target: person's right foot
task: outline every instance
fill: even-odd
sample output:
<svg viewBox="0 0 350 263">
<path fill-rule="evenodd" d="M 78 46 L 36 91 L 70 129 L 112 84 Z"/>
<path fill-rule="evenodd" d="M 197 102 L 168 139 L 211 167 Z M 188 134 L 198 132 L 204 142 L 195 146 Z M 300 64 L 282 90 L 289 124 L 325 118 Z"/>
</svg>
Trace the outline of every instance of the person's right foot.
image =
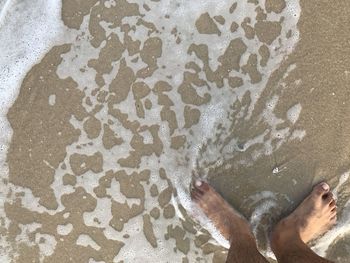
<svg viewBox="0 0 350 263">
<path fill-rule="evenodd" d="M 303 242 L 306 243 L 325 233 L 329 229 L 336 223 L 336 202 L 331 193 L 329 187 L 326 183 L 320 183 L 314 187 L 310 195 L 304 199 L 304 200 L 290 215 L 279 222 L 274 229 L 271 235 L 271 245 L 273 250 L 280 245 L 285 246 L 287 245 L 289 241 L 294 241 L 299 239 Z"/>
<path fill-rule="evenodd" d="M 255 244 L 255 240 L 253 235 L 250 229 L 249 223 L 240 215 L 221 197 L 219 193 L 207 183 L 198 179 L 193 182 L 193 187 L 191 191 L 191 197 L 194 202 L 199 206 L 209 219 L 213 222 L 215 226 L 220 232 L 228 241 L 232 242 L 234 238 L 242 242 L 247 240 Z"/>
</svg>

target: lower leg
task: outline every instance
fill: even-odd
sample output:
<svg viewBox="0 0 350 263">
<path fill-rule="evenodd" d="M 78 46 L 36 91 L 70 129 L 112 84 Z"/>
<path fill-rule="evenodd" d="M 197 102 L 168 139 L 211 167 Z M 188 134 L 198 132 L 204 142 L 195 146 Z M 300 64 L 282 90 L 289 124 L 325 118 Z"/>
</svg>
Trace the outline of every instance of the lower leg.
<svg viewBox="0 0 350 263">
<path fill-rule="evenodd" d="M 239 242 L 237 242 L 233 241 L 228 252 L 226 263 L 268 263 L 268 262 L 260 253 L 257 248 L 256 243 L 254 238 L 244 238 L 244 240 L 239 237 L 238 236 Z"/>
<path fill-rule="evenodd" d="M 303 263 L 327 263 L 331 262 L 314 253 L 307 245 L 307 243 L 327 231 L 336 221 L 336 208 L 335 201 L 332 194 L 329 190 L 329 185 L 322 183 L 314 187 L 312 192 L 299 206 L 293 213 L 278 223 L 271 235 L 271 247 L 277 258 L 279 263 L 292 263 L 296 262 Z"/>
<path fill-rule="evenodd" d="M 197 180 L 194 184 L 191 193 L 192 200 L 196 203 L 214 224 L 221 233 L 231 244 L 228 252 L 227 263 L 264 263 L 268 262 L 259 252 L 256 245 L 255 239 L 250 229 L 248 222 L 233 209 L 210 185 L 205 182 Z"/>
</svg>

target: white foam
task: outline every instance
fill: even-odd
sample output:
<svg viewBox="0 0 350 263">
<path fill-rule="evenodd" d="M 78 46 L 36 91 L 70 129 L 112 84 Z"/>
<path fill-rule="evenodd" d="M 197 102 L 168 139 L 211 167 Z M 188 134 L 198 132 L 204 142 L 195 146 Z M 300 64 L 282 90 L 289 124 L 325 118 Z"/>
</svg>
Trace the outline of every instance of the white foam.
<svg viewBox="0 0 350 263">
<path fill-rule="evenodd" d="M 65 225 L 57 225 L 57 233 L 61 235 L 68 235 L 73 229 L 73 225 L 69 223 Z"/>
<path fill-rule="evenodd" d="M 76 242 L 76 244 L 82 246 L 87 247 L 89 246 L 96 250 L 100 250 L 101 248 L 90 236 L 85 234 L 80 234 Z"/>
<path fill-rule="evenodd" d="M 134 198 L 126 198 L 120 191 L 120 184 L 114 177 L 111 182 L 111 187 L 106 189 L 106 193 L 112 197 L 112 199 L 120 203 L 127 203 L 130 207 L 133 205 L 140 205 L 141 201 L 140 199 Z"/>
<path fill-rule="evenodd" d="M 186 62 L 195 61 L 200 67 L 204 63 L 193 54 L 187 54 L 188 47 L 193 43 L 200 44 L 205 44 L 209 46 L 210 67 L 215 70 L 219 64 L 218 59 L 233 38 L 244 36 L 244 32 L 241 28 L 235 33 L 231 33 L 229 29 L 230 23 L 234 21 L 240 24 L 246 16 L 250 16 L 253 25 L 255 20 L 255 6 L 242 1 L 238 3 L 237 9 L 233 17 L 228 11 L 232 3 L 217 1 L 198 1 L 194 2 L 182 1 L 162 1 L 157 3 L 147 2 L 153 11 L 145 14 L 144 20 L 154 22 L 158 29 L 164 27 L 161 35 L 163 46 L 163 56 L 158 59 L 158 65 L 167 65 L 165 70 L 159 69 L 149 78 L 145 80 L 149 86 L 153 86 L 156 81 L 162 80 L 169 81 L 173 87 L 177 87 L 182 81 L 183 77 L 179 69 L 183 69 Z M 298 40 L 297 25 L 298 17 L 286 18 L 281 35 L 281 45 L 275 42 L 272 47 L 280 47 L 278 51 L 271 49 L 271 57 L 266 68 L 257 68 L 265 76 L 262 82 L 255 85 L 251 84 L 247 76 L 240 73 L 234 72 L 247 83 L 233 92 L 228 89 L 217 90 L 214 84 L 210 83 L 211 87 L 201 87 L 199 92 L 202 96 L 205 92 L 211 94 L 211 101 L 206 105 L 197 107 L 202 113 L 198 126 L 191 127 L 192 135 L 182 129 L 181 133 L 185 133 L 190 145 L 189 149 L 180 154 L 168 148 L 169 134 L 167 126 L 161 126 L 160 135 L 165 147 L 164 152 L 171 154 L 161 155 L 161 162 L 171 177 L 178 191 L 178 200 L 186 209 L 191 210 L 191 201 L 188 194 L 187 189 L 191 179 L 188 175 L 192 170 L 196 170 L 198 163 L 201 168 L 207 169 L 209 163 L 213 163 L 217 166 L 222 164 L 224 159 L 229 158 L 237 147 L 234 137 L 228 144 L 218 146 L 212 145 L 207 145 L 208 140 L 213 138 L 219 123 L 228 130 L 231 123 L 227 121 L 229 108 L 237 99 L 241 100 L 245 94 L 249 91 L 251 95 L 252 103 L 246 116 L 243 116 L 244 108 L 239 114 L 249 120 L 254 107 L 266 85 L 270 72 L 277 68 L 285 55 L 290 53 Z M 268 142 L 264 142 L 267 130 L 246 142 L 244 147 L 246 151 L 250 146 L 260 143 L 264 144 L 264 149 L 254 155 L 254 161 L 263 154 L 269 154 L 287 140 L 290 133 L 289 129 L 277 130 L 276 126 L 284 121 L 277 118 L 273 112 L 275 106 L 267 105 L 268 114 L 263 116 L 273 129 L 272 137 Z M 212 17 L 219 14 L 224 16 L 226 23 L 223 27 L 217 24 L 222 33 L 221 36 L 192 34 L 193 30 L 196 31 L 195 22 L 200 15 L 206 12 Z M 177 102 L 172 108 L 175 112 L 182 113 L 183 105 L 175 88 L 174 91 L 167 93 L 173 101 Z M 257 52 L 258 46 L 256 40 L 249 41 L 243 37 L 243 40 L 249 49 L 242 59 L 241 64 L 248 59 L 248 54 Z M 147 37 L 147 31 L 138 27 L 132 35 L 133 39 L 143 39 Z M 175 44 L 175 37 L 169 33 L 175 26 L 182 40 L 179 45 Z M 190 159 L 190 163 L 182 167 L 177 167 L 185 153 Z M 146 120 L 155 120 L 158 113 L 155 109 L 146 116 Z M 184 126 L 184 121 L 182 114 L 177 114 L 179 126 Z M 287 40 L 284 37 L 289 30 L 292 30 L 294 38 Z M 275 147 L 271 144 L 273 139 L 280 138 L 282 142 Z M 170 72 L 174 72 L 172 80 L 168 80 L 164 77 Z M 204 144 L 208 148 L 202 156 L 199 155 Z M 131 24 L 135 23 L 135 18 L 124 19 Z M 223 244 L 225 243 L 216 232 L 215 237 Z M 166 20 L 160 14 L 169 14 L 170 18 Z M 121 109 L 130 103 L 127 98 Z M 292 6 L 299 6 L 298 1 L 293 1 Z M 274 21 L 279 21 L 279 16 L 271 17 Z M 143 62 L 139 65 L 133 65 L 133 69 L 137 70 Z M 290 10 L 285 10 L 281 15 L 285 16 Z M 199 77 L 206 79 L 202 71 Z M 221 136 L 219 141 L 224 141 L 225 137 Z M 278 96 L 273 103 L 277 104 Z"/>
<path fill-rule="evenodd" d="M 56 100 L 56 95 L 55 94 L 51 94 L 49 97 L 49 105 L 53 106 L 54 104 L 55 106 Z"/>
<path fill-rule="evenodd" d="M 294 130 L 292 134 L 289 139 L 289 140 L 298 139 L 301 141 L 305 136 L 306 135 L 306 131 L 304 130 Z"/>
<path fill-rule="evenodd" d="M 89 263 L 105 263 L 105 261 L 96 261 L 92 258 L 90 258 L 88 262 Z"/>
<path fill-rule="evenodd" d="M 299 103 L 297 104 L 296 104 L 290 108 L 287 112 L 287 117 L 290 122 L 294 124 L 295 124 L 298 119 L 302 108 L 300 103 Z"/>
<path fill-rule="evenodd" d="M 291 1 L 287 1 L 286 6 L 286 8 L 287 12 L 297 19 L 299 19 L 301 11 L 300 5 L 298 3 Z"/>
<path fill-rule="evenodd" d="M 35 238 L 35 243 L 38 244 L 40 251 L 40 257 L 41 261 L 44 257 L 47 257 L 53 254 L 56 246 L 57 242 L 54 236 L 46 234 L 36 233 Z"/>
<path fill-rule="evenodd" d="M 349 178 L 350 174 L 349 170 L 348 172 L 343 173 L 339 178 L 338 185 L 334 188 L 332 192 L 335 198 L 337 199 L 338 197 L 339 190 L 341 186 L 345 183 L 346 183 Z"/>
<path fill-rule="evenodd" d="M 110 211 L 111 204 L 111 200 L 108 198 L 97 198 L 97 204 L 95 210 L 91 212 L 85 212 L 83 215 L 84 223 L 88 226 L 93 226 L 97 227 L 104 226 L 108 226 L 109 222 L 112 218 L 111 209 Z M 99 225 L 95 220 L 94 222 L 95 217 L 100 223 Z"/>
<path fill-rule="evenodd" d="M 105 7 L 109 8 L 112 7 L 116 6 L 116 4 L 115 0 L 108 0 L 104 2 Z"/>
<path fill-rule="evenodd" d="M 19 224 L 19 228 L 21 229 L 21 233 L 17 236 L 16 237 L 16 242 L 25 242 L 28 244 L 34 245 L 33 242 L 31 242 L 29 238 L 29 234 L 31 234 L 36 230 L 42 226 L 43 225 L 35 222 L 34 223 L 28 224 Z"/>
<path fill-rule="evenodd" d="M 298 40 L 297 17 L 288 16 L 290 10 L 298 11 L 299 4 L 297 0 L 290 1 L 289 8 L 280 15 L 275 15 L 268 18 L 274 21 L 279 21 L 280 16 L 285 16 L 280 43 L 277 39 L 271 47 L 279 47 L 278 52 L 271 48 L 271 57 L 266 68 L 258 68 L 264 77 L 260 84 L 251 84 L 248 76 L 238 72 L 233 73 L 243 79 L 245 84 L 235 90 L 225 87 L 219 89 L 212 83 L 197 90 L 200 95 L 211 94 L 212 98 L 208 104 L 196 107 L 202 114 L 199 124 L 191 128 L 191 132 L 182 128 L 185 122 L 183 116 L 184 104 L 177 89 L 182 82 L 186 63 L 193 61 L 199 65 L 204 65 L 194 54 L 187 53 L 189 47 L 192 43 L 209 45 L 209 65 L 214 71 L 220 64 L 218 60 L 232 39 L 238 37 L 243 39 L 248 49 L 241 60 L 242 66 L 252 52 L 258 54 L 259 44 L 256 39 L 250 40 L 244 38 L 244 32 L 241 27 L 234 33 L 230 33 L 229 26 L 234 21 L 240 24 L 247 15 L 255 23 L 255 5 L 240 0 L 233 16 L 228 10 L 232 3 L 222 0 L 175 1 L 167 0 L 159 2 L 144 0 L 152 8 L 152 12 L 146 12 L 143 19 L 154 23 L 158 29 L 164 28 L 159 36 L 163 43 L 163 55 L 158 60 L 158 66 L 166 65 L 165 69 L 160 68 L 150 77 L 143 80 L 152 88 L 157 81 L 163 80 L 169 82 L 175 88 L 166 94 L 176 103 L 170 108 L 177 113 L 179 128 L 175 133 L 186 136 L 189 143 L 187 149 L 176 151 L 170 148 L 170 132 L 167 124 L 161 120 L 156 95 L 150 94 L 148 98 L 152 101 L 153 109 L 146 112 L 145 119 L 141 120 L 137 117 L 131 92 L 125 101 L 119 104 L 118 108 L 129 115 L 129 120 L 139 120 L 141 125 L 160 124 L 159 135 L 164 145 L 163 153 L 159 158 L 154 155 L 142 158 L 139 170 L 151 169 L 151 180 L 158 185 L 160 192 L 168 186 L 166 180 L 159 180 L 158 169 L 163 166 L 178 191 L 178 198 L 171 201 L 175 206 L 179 201 L 187 210 L 192 210 L 193 206 L 187 190 L 191 179 L 188 175 L 197 168 L 207 168 L 207 163 L 212 162 L 219 166 L 236 151 L 244 151 L 254 145 L 263 143 L 264 147 L 252 155 L 255 159 L 264 154 L 270 154 L 276 147 L 271 144 L 272 138 L 289 136 L 289 130 L 277 130 L 276 126 L 284 121 L 276 117 L 273 111 L 279 97 L 273 97 L 274 101 L 266 106 L 266 110 L 261 117 L 271 126 L 272 134 L 270 141 L 263 141 L 268 131 L 264 131 L 246 142 L 241 150 L 237 145 L 238 141 L 234 138 L 224 145 L 209 144 L 205 153 L 200 157 L 200 151 L 211 139 L 215 139 L 218 125 L 223 125 L 225 131 L 229 131 L 229 127 L 236 117 L 249 119 L 256 103 L 265 87 L 270 73 L 274 71 L 295 46 Z M 25 1 L 29 14 L 39 16 L 29 20 L 34 29 L 24 27 L 22 36 L 28 35 L 29 49 L 20 45 L 8 51 L 21 58 L 16 52 L 21 49 L 25 54 L 20 62 L 9 69 L 10 77 L 6 85 L 16 87 L 11 94 L 11 89 L 6 90 L 4 98 L 10 106 L 18 90 L 19 84 L 29 67 L 40 59 L 57 38 L 61 40 L 67 38 L 76 46 L 80 46 L 81 56 L 77 57 L 74 48 L 69 52 L 62 55 L 63 61 L 56 72 L 61 78 L 72 77 L 81 89 L 87 87 L 86 94 L 96 88 L 94 69 L 87 67 L 83 73 L 79 69 L 86 65 L 89 59 L 97 58 L 100 50 L 106 43 L 102 43 L 100 48 L 96 49 L 91 46 L 88 40 L 91 36 L 88 32 L 88 15 L 84 19 L 80 31 L 66 30 L 64 38 L 61 34 L 60 7 L 59 1 L 35 2 Z M 173 252 L 174 240 L 165 241 L 163 237 L 168 224 L 180 224 L 176 219 L 152 221 L 159 246 L 155 249 L 146 241 L 142 229 L 142 215 L 131 219 L 124 227 L 130 237 L 115 260 L 128 259 L 132 262 L 154 262 L 155 254 L 159 261 L 164 262 L 170 258 L 175 262 L 180 262 L 182 254 Z M 124 144 L 106 151 L 101 145 L 101 136 L 93 140 L 89 140 L 84 132 L 81 122 L 72 117 L 71 124 L 82 132 L 78 142 L 67 147 L 67 157 L 64 163 L 69 164 L 68 158 L 72 153 L 93 154 L 98 150 L 104 155 L 103 171 L 122 168 L 115 161 L 127 155 L 131 149 L 130 144 L 133 134 L 117 122 L 111 126 L 124 140 Z M 105 228 L 104 234 L 111 239 L 120 239 L 120 234 L 108 225 L 111 218 L 111 201 L 107 198 L 97 198 L 97 207 L 93 212 L 83 213 L 85 225 Z M 199 16 L 206 12 L 212 16 L 223 15 L 226 21 L 225 25 L 217 24 L 222 33 L 221 36 L 197 34 L 195 23 Z M 61 203 L 61 196 L 74 191 L 74 187 L 62 185 L 62 178 L 65 173 L 72 171 L 68 164 L 67 170 L 56 169 L 55 180 L 52 184 L 59 206 L 57 210 L 48 212 L 55 213 L 64 209 Z M 98 181 L 104 173 L 95 174 L 90 171 L 77 178 L 77 187 L 81 186 L 90 194 L 96 198 L 93 188 L 98 185 Z M 229 113 L 234 102 L 241 101 L 246 94 L 250 94 L 252 102 L 246 115 L 243 108 L 233 118 Z M 113 180 L 111 189 L 107 189 L 112 198 L 121 202 L 127 201 L 129 205 L 138 204 L 139 200 L 129 200 L 119 193 L 118 184 Z M 27 191 L 24 198 L 24 206 L 34 211 L 43 211 L 48 210 L 38 205 L 38 200 Z M 228 247 L 228 243 L 205 217 L 198 211 L 204 226 L 209 229 L 219 243 Z M 131 38 L 141 40 L 141 48 L 148 37 L 148 32 L 145 27 L 136 26 L 135 32 L 130 32 Z M 89 236 L 83 235 L 77 240 L 78 244 L 91 246 L 98 250 L 98 246 Z M 152 199 L 146 190 L 145 212 L 158 205 L 156 198 Z M 256 223 L 272 202 L 268 197 L 264 196 L 270 203 L 265 204 L 262 209 L 256 211 L 253 219 Z M 136 63 L 130 63 L 131 57 L 126 55 L 127 62 L 135 72 L 146 65 L 140 60 Z M 108 87 L 119 68 L 115 66 L 111 72 L 103 76 Z M 118 29 L 108 28 L 108 23 L 101 23 L 107 33 L 114 32 L 122 39 L 124 34 Z M 175 44 L 175 38 L 170 32 L 176 26 L 182 40 L 179 45 Z M 140 17 L 125 17 L 122 22 L 135 25 Z M 5 148 L 11 136 L 11 131 L 7 125 L 2 131 L 6 139 Z M 98 119 L 106 121 L 106 109 L 95 115 Z M 79 150 L 76 145 L 93 141 L 93 145 Z M 143 135 L 145 143 L 150 143 L 154 140 L 146 131 Z M 68 233 L 68 226 L 59 226 L 57 230 L 61 233 Z M 287 40 L 284 36 L 291 29 L 294 38 Z M 224 131 L 218 140 L 225 141 L 229 133 Z M 38 47 L 34 45 L 35 36 L 42 38 Z M 113 6 L 115 1 L 104 1 L 105 6 Z M 187 256 L 195 259 L 195 253 L 192 249 Z M 74 38 L 82 32 L 86 32 L 85 37 Z M 54 105 L 55 99 L 50 96 L 49 103 Z M 134 169 L 122 167 L 130 174 Z M 174 75 L 172 81 L 165 77 L 170 74 Z M 51 249 L 42 247 L 47 255 Z M 200 78 L 205 79 L 204 73 L 200 72 Z M 185 237 L 194 238 L 187 232 Z M 132 0 L 137 4 L 141 5 L 139 0 Z M 84 104 L 87 110 L 93 108 Z M 95 222 L 94 217 L 99 220 L 100 224 Z M 1 63 L 7 60 L 0 57 Z M 92 98 L 93 105 L 98 103 Z M 175 208 L 179 217 L 179 208 Z M 39 10 L 45 14 L 39 15 Z M 165 20 L 167 14 L 171 17 Z M 16 35 L 13 40 L 19 40 Z M 53 8 L 54 12 L 47 12 Z"/>
</svg>

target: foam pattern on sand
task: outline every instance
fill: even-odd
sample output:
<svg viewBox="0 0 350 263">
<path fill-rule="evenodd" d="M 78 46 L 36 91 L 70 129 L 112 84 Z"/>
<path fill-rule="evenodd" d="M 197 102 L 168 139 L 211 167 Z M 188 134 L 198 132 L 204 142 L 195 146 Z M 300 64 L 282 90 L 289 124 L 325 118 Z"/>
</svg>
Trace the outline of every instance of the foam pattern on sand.
<svg viewBox="0 0 350 263">
<path fill-rule="evenodd" d="M 63 40 L 62 34 L 64 30 L 63 24 L 61 18 L 61 5 L 60 1 L 30 1 L 0 0 L 0 48 L 1 52 L 0 57 L 0 81 L 1 85 L 0 90 L 0 170 L 2 179 L 7 179 L 8 169 L 5 163 L 7 153 L 12 134 L 12 131 L 6 117 L 8 110 L 18 95 L 19 89 L 25 75 L 34 64 L 40 61 L 44 54 L 48 52 L 53 45 Z M 5 196 L 8 190 L 3 183 L 0 186 L 0 209 L 3 210 Z M 8 255 L 5 249 L 0 256 L 0 262 L 9 262 Z M 1 239 L 2 247 L 6 247 L 4 238 L 2 235 Z"/>
<path fill-rule="evenodd" d="M 275 1 L 281 5 L 268 1 L 150 1 L 102 1 L 90 0 L 78 5 L 73 1 L 63 1 L 62 6 L 50 0 L 42 9 L 26 1 L 22 1 L 38 34 L 29 34 L 30 29 L 23 27 L 23 34 L 30 47 L 17 45 L 12 54 L 20 57 L 19 51 L 33 51 L 33 56 L 26 55 L 20 64 L 10 63 L 5 56 L 1 58 L 1 65 L 10 65 L 12 91 L 1 91 L 7 104 L 2 117 L 13 102 L 23 77 L 17 72 L 26 72 L 36 62 L 23 82 L 21 90 L 8 115 L 13 130 L 12 143 L 8 155 L 10 190 L 6 201 L 7 229 L 10 225 L 15 237 L 10 243 L 13 252 L 8 255 L 18 260 L 25 257 L 76 262 L 149 262 L 191 262 L 197 258 L 200 263 L 221 258 L 227 243 L 189 199 L 189 186 L 193 175 L 206 179 L 209 169 L 219 167 L 232 157 L 240 164 L 249 166 L 263 156 L 270 155 L 285 143 L 303 140 L 306 131 L 295 128 L 302 108 L 301 104 L 292 105 L 282 116 L 275 113 L 280 93 L 289 88 L 283 81 L 295 68 L 294 63 L 286 69 L 275 93 L 262 96 L 272 74 L 295 48 L 299 38 L 297 27 L 300 11 L 298 1 Z M 263 216 L 279 209 L 276 196 L 266 191 L 257 195 L 246 197 L 245 204 L 253 210 L 250 220 L 256 233 Z M 240 134 L 244 133 L 249 125 L 264 127 L 242 142 Z M 12 134 L 10 127 L 5 126 L 6 137 L 2 143 L 5 153 Z M 1 18 L 2 30 L 10 30 L 11 21 Z M 5 2 L 2 13 L 13 12 L 12 2 Z M 43 46 L 33 46 L 35 38 L 44 39 L 48 42 L 39 41 Z M 20 212 L 28 215 L 27 220 L 19 217 Z M 46 27 L 44 21 L 49 13 L 50 18 Z M 192 221 L 192 213 L 201 223 Z M 65 26 L 63 36 L 62 29 L 61 15 Z M 209 229 L 218 244 L 204 228 Z M 21 160 L 22 167 L 14 160 Z M 53 41 L 58 45 L 51 49 Z"/>
</svg>

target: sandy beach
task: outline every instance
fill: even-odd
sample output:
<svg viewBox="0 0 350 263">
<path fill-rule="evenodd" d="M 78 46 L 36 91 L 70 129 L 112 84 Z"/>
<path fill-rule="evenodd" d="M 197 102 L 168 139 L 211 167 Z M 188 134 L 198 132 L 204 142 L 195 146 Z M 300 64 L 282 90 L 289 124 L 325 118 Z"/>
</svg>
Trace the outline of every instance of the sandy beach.
<svg viewBox="0 0 350 263">
<path fill-rule="evenodd" d="M 225 262 L 228 243 L 190 200 L 189 192 L 191 180 L 198 177 L 208 181 L 224 198 L 250 222 L 261 251 L 275 263 L 268 244 L 268 236 L 274 224 L 293 210 L 319 181 L 328 181 L 338 199 L 338 224 L 324 236 L 310 244 L 316 253 L 340 263 L 350 261 L 350 161 L 350 15 L 350 2 L 346 1 L 274 0 L 214 1 L 129 0 L 106 1 L 90 0 L 63 0 L 60 9 L 60 30 L 48 51 L 25 72 L 4 116 L 9 125 L 11 134 L 1 166 L 3 195 L 1 206 L 1 262 L 72 262 L 76 263 L 141 262 Z M 6 19 L 0 25 L 0 34 L 6 27 Z"/>
</svg>

